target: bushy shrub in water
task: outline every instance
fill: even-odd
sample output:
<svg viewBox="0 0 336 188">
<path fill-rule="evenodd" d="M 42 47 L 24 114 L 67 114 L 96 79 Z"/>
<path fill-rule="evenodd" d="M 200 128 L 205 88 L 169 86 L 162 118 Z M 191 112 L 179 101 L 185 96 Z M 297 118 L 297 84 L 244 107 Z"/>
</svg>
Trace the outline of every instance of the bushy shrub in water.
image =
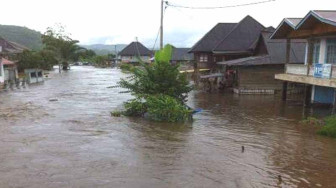
<svg viewBox="0 0 336 188">
<path fill-rule="evenodd" d="M 186 106 L 174 98 L 166 95 L 159 95 L 157 96 L 151 96 L 146 99 L 146 102 L 148 117 L 153 120 L 160 121 L 175 122 L 179 122 L 183 121 L 190 120 L 192 116 L 192 110 L 191 110 Z"/>
<path fill-rule="evenodd" d="M 138 99 L 133 99 L 128 101 L 124 103 L 125 110 L 123 114 L 127 116 L 143 116 L 147 110 L 146 103 L 141 100 L 140 98 L 136 98 Z"/>
<path fill-rule="evenodd" d="M 130 71 L 131 75 L 125 79 L 121 79 L 117 86 L 125 89 L 134 96 L 137 98 L 124 103 L 125 111 L 122 113 L 127 116 L 145 116 L 152 120 L 174 122 L 190 120 L 192 117 L 192 111 L 184 104 L 187 100 L 188 93 L 192 90 L 192 86 L 189 85 L 186 75 L 179 72 L 178 65 L 171 65 L 170 61 L 172 53 L 172 46 L 168 45 L 162 50 L 158 51 L 155 55 L 155 62 L 151 64 L 140 63 L 140 66 L 136 67 L 132 67 L 132 65 L 124 64 L 121 65 L 121 69 Z"/>
</svg>

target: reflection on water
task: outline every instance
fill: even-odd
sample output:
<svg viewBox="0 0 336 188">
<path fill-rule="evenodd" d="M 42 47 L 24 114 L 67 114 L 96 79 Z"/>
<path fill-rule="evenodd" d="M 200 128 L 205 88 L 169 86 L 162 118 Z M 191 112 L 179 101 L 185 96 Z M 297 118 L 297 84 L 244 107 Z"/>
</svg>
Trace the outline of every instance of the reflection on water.
<svg viewBox="0 0 336 188">
<path fill-rule="evenodd" d="M 179 124 L 156 123 L 137 118 L 110 117 L 109 112 L 118 107 L 131 96 L 119 93 L 119 89 L 110 89 L 120 78 L 126 76 L 116 69 L 98 69 L 90 67 L 74 67 L 71 71 L 60 74 L 51 74 L 51 79 L 40 85 L 30 86 L 29 88 L 0 94 L 0 177 L 1 187 L 320 187 L 336 187 L 334 177 L 336 170 L 336 140 L 316 135 L 312 129 L 297 124 L 304 116 L 302 105 L 295 100 L 284 103 L 274 96 L 238 96 L 230 94 L 211 94 L 200 92 L 190 93 L 189 106 L 205 109 L 202 113 L 195 115 L 193 123 Z M 327 108 L 305 109 L 306 113 L 321 116 L 331 113 Z M 246 149 L 242 153 L 242 145 Z"/>
</svg>

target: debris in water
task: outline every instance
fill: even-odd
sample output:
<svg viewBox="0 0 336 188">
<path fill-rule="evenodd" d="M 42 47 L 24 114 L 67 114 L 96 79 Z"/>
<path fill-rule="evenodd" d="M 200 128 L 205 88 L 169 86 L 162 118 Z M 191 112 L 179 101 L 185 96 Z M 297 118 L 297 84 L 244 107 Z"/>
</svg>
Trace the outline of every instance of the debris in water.
<svg viewBox="0 0 336 188">
<path fill-rule="evenodd" d="M 59 100 L 57 99 L 51 99 L 48 101 L 53 102 L 55 102 Z"/>
<path fill-rule="evenodd" d="M 245 149 L 243 145 L 242 148 L 242 153 L 244 153 Z"/>
<path fill-rule="evenodd" d="M 282 176 L 280 175 L 278 175 L 278 183 L 281 184 L 282 182 Z"/>
</svg>

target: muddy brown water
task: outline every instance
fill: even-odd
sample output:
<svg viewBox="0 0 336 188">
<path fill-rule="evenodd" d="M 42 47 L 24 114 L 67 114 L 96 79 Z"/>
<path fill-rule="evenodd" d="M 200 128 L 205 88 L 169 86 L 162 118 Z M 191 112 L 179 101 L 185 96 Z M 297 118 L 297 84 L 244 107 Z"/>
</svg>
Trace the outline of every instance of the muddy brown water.
<svg viewBox="0 0 336 188">
<path fill-rule="evenodd" d="M 30 86 L 29 88 L 0 93 L 0 187 L 156 187 L 336 187 L 336 140 L 316 135 L 311 129 L 298 124 L 304 113 L 302 106 L 295 101 L 284 103 L 274 96 L 237 96 L 230 94 L 209 94 L 201 92 L 190 93 L 189 106 L 205 109 L 202 113 L 195 115 L 193 123 L 179 124 L 156 123 L 136 118 L 110 117 L 109 112 L 119 107 L 122 102 L 132 97 L 127 94 L 120 94 L 118 89 L 107 88 L 126 76 L 117 69 L 99 69 L 91 67 L 73 67 L 71 71 L 60 74 L 52 73 L 51 78 L 43 84 Z M 305 111 L 322 116 L 329 113 L 328 109 L 306 109 Z M 242 153 L 242 145 L 246 149 Z"/>
</svg>

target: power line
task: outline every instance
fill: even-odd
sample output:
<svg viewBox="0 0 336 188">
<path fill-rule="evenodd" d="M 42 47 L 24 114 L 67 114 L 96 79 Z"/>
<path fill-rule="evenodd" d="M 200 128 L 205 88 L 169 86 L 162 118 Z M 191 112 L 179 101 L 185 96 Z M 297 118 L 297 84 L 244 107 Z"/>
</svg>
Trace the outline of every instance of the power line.
<svg viewBox="0 0 336 188">
<path fill-rule="evenodd" d="M 248 3 L 240 4 L 224 6 L 212 7 L 194 7 L 190 6 L 178 5 L 172 4 L 167 1 L 166 0 L 166 5 L 170 7 L 180 8 L 189 9 L 220 9 L 231 8 L 247 6 L 255 5 L 259 4 L 268 3 L 276 1 L 277 0 L 266 0 L 262 1 Z"/>
<path fill-rule="evenodd" d="M 152 51 L 154 51 L 156 44 L 160 34 L 160 27 L 159 27 L 155 42 L 153 46 Z M 166 6 L 165 6 L 163 14 L 163 18 L 164 18 L 166 11 L 166 10 L 168 6 L 167 2 L 166 1 Z"/>
</svg>

